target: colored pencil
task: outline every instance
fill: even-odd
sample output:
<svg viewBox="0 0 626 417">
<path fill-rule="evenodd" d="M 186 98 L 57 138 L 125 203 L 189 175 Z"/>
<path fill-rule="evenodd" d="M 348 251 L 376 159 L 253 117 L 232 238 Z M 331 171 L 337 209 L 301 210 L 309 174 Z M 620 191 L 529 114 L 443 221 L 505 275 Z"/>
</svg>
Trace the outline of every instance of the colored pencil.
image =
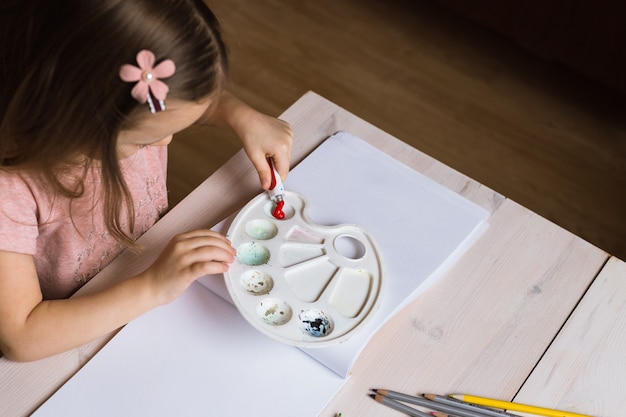
<svg viewBox="0 0 626 417">
<path fill-rule="evenodd" d="M 393 391 L 381 389 L 372 390 L 386 397 L 391 399 L 405 402 L 421 406 L 431 410 L 440 411 L 460 417 L 489 417 L 479 411 L 469 410 L 465 410 L 445 404 L 435 402 L 420 396 L 418 397 Z"/>
<path fill-rule="evenodd" d="M 451 406 L 466 410 L 479 412 L 486 416 L 491 417 L 519 417 L 518 415 L 509 413 L 502 410 L 498 410 L 475 404 L 468 403 L 448 396 L 444 396 L 431 394 L 423 394 L 424 397 L 435 402 L 443 404 L 447 404 Z"/>
<path fill-rule="evenodd" d="M 489 398 L 475 396 L 462 394 L 453 394 L 451 397 L 468 403 L 501 409 L 524 412 L 527 413 L 540 415 L 546 417 L 593 417 L 591 416 L 565 411 L 551 409 L 529 405 L 510 402 L 491 399 Z"/>
<path fill-rule="evenodd" d="M 412 417 L 432 417 L 431 415 L 421 411 L 415 409 L 397 401 L 379 394 L 370 394 L 370 397 L 374 399 L 378 402 L 391 408 L 401 412 Z"/>
</svg>

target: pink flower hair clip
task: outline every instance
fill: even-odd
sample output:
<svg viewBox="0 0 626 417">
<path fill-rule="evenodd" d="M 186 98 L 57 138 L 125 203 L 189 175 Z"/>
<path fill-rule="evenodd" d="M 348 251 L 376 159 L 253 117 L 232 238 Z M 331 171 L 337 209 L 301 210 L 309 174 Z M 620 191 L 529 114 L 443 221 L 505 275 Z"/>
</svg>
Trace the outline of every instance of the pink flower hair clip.
<svg viewBox="0 0 626 417">
<path fill-rule="evenodd" d="M 154 53 L 148 50 L 141 50 L 137 55 L 136 59 L 139 67 L 128 64 L 123 65 L 120 69 L 119 75 L 122 80 L 126 82 L 137 82 L 130 94 L 140 103 L 148 103 L 151 113 L 165 110 L 165 99 L 169 91 L 169 87 L 161 79 L 170 77 L 174 74 L 176 69 L 174 62 L 170 59 L 165 60 L 154 66 L 156 59 Z"/>
</svg>

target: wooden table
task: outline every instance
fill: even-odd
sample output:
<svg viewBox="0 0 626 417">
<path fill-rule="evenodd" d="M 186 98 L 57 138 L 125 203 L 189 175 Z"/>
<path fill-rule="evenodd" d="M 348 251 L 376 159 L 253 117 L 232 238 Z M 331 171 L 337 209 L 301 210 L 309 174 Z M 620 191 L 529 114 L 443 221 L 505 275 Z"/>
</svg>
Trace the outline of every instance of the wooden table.
<svg viewBox="0 0 626 417">
<path fill-rule="evenodd" d="M 366 396 L 371 388 L 385 388 L 408 393 L 467 393 L 573 411 L 599 417 L 623 417 L 626 407 L 626 264 L 512 201 L 396 139 L 314 93 L 307 93 L 280 116 L 291 123 L 295 134 L 292 165 L 296 164 L 332 133 L 342 130 L 353 133 L 404 163 L 489 210 L 489 228 L 461 259 L 438 282 L 386 324 L 373 338 L 356 363 L 351 377 L 320 416 L 332 416 L 340 410 L 345 417 L 398 416 L 397 412 L 374 402 Z M 239 152 L 178 205 L 141 238 L 146 249 L 140 257 L 126 252 L 83 288 L 79 294 L 96 290 L 143 269 L 151 263 L 173 234 L 198 227 L 211 227 L 241 207 L 259 192 L 257 178 L 243 152 Z M 0 359 L 0 416 L 28 415 L 50 396 L 110 339 L 111 334 L 82 347 L 41 361 L 22 364 Z M 202 210 L 203 216 L 188 216 L 191 209 Z"/>
</svg>

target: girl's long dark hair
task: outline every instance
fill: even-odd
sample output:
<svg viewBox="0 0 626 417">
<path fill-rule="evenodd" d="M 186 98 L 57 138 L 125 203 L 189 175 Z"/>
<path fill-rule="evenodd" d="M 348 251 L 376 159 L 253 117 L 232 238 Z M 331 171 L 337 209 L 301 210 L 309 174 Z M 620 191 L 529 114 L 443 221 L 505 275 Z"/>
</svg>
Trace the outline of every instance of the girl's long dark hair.
<svg viewBox="0 0 626 417">
<path fill-rule="evenodd" d="M 101 162 L 105 223 L 111 235 L 127 246 L 133 246 L 134 213 L 133 204 L 118 163 L 116 140 L 121 129 L 128 128 L 128 115 L 140 104 L 129 95 L 134 84 L 123 82 L 119 77 L 119 68 L 124 64 L 136 64 L 136 54 L 143 49 L 150 49 L 156 56 L 156 60 L 172 59 L 176 65 L 176 74 L 166 80 L 171 91 L 168 96 L 195 102 L 220 88 L 227 69 L 227 55 L 217 19 L 202 0 L 5 0 L 0 7 L 0 169 L 29 169 L 38 171 L 56 192 L 71 198 L 79 197 L 82 192 L 82 181 L 69 187 L 59 180 L 59 170 L 68 163 L 68 155 L 84 154 L 87 158 L 86 171 L 93 160 Z M 122 225 L 123 214 L 127 215 L 129 225 Z"/>
</svg>

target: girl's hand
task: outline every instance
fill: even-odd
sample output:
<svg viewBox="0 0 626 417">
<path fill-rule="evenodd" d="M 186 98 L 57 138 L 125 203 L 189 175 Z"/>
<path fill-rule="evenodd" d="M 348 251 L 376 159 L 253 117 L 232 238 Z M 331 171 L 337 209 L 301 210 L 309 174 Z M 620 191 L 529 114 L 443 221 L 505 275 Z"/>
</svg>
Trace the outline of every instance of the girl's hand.
<svg viewBox="0 0 626 417">
<path fill-rule="evenodd" d="M 175 236 L 169 243 L 150 267 L 142 274 L 148 280 L 159 304 L 166 304 L 177 298 L 195 280 L 203 275 L 227 272 L 230 264 L 234 262 L 236 251 L 224 236 L 211 230 L 196 230 Z"/>
<path fill-rule="evenodd" d="M 243 145 L 245 151 L 258 173 L 262 189 L 268 190 L 271 182 L 271 171 L 267 159 L 269 157 L 273 158 L 275 166 L 282 180 L 285 180 L 289 171 L 290 159 L 293 133 L 288 123 L 279 119 L 254 111 L 247 119 L 244 128 L 238 133 Z"/>
<path fill-rule="evenodd" d="M 271 171 L 266 159 L 270 157 L 274 159 L 275 166 L 282 179 L 286 179 L 289 169 L 293 133 L 288 123 L 257 111 L 227 91 L 222 91 L 207 111 L 196 123 L 216 126 L 229 127 L 235 132 L 242 142 L 245 151 L 258 173 L 262 188 L 268 189 L 271 182 Z"/>
<path fill-rule="evenodd" d="M 53 355 L 84 344 L 116 329 L 156 306 L 171 302 L 181 294 L 194 280 L 203 275 L 225 272 L 234 260 L 235 252 L 228 240 L 220 234 L 209 230 L 195 230 L 174 237 L 150 267 L 140 274 L 97 292 L 59 300 L 43 300 L 34 261 L 31 255 L 0 251 L 0 351 L 9 358 L 20 361 L 31 361 Z"/>
</svg>

